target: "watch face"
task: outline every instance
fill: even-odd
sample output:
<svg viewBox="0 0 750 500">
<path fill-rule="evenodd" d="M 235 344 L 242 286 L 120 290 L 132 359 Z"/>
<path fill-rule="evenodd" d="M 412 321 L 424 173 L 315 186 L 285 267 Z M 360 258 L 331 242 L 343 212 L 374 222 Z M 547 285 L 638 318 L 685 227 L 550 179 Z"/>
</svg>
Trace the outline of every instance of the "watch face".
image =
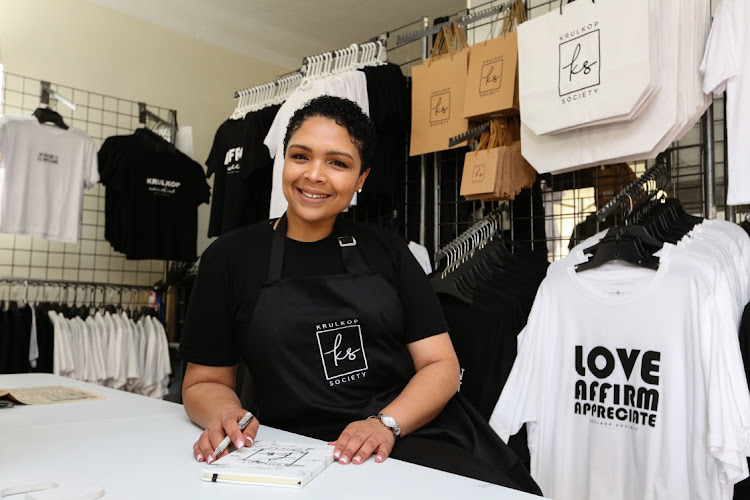
<svg viewBox="0 0 750 500">
<path fill-rule="evenodd" d="M 398 426 L 397 421 L 392 417 L 388 415 L 384 415 L 381 417 L 381 421 L 387 426 L 393 428 Z"/>
</svg>

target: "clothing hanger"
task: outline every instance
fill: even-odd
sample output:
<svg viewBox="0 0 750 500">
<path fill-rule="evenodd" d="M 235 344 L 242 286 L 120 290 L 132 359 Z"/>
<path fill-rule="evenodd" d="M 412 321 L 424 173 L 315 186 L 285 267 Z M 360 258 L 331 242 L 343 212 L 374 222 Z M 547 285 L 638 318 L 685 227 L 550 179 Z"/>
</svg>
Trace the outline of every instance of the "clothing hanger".
<svg viewBox="0 0 750 500">
<path fill-rule="evenodd" d="M 451 295 L 467 303 L 473 303 L 473 297 L 477 287 L 485 283 L 499 272 L 503 272 L 507 267 L 503 260 L 503 255 L 508 253 L 505 247 L 505 241 L 501 238 L 490 240 L 482 235 L 485 226 L 477 226 L 473 230 L 469 230 L 459 238 L 460 244 L 449 250 L 449 265 L 441 275 L 433 277 L 430 281 L 436 292 Z M 455 251 L 459 254 L 457 259 Z"/>
<path fill-rule="evenodd" d="M 628 217 L 633 216 L 636 207 L 642 206 L 643 200 L 648 194 L 647 187 L 650 183 L 652 172 L 648 172 L 636 182 L 628 186 L 618 195 L 617 199 L 622 200 L 627 199 L 629 205 L 627 210 L 626 224 L 610 228 L 602 240 L 584 250 L 584 254 L 591 254 L 590 258 L 585 262 L 575 266 L 576 272 L 592 269 L 614 260 L 622 260 L 638 266 L 653 269 L 658 269 L 659 261 L 653 254 L 660 249 L 665 241 L 664 236 L 670 237 L 668 232 L 662 231 L 657 239 L 653 226 L 650 232 L 646 226 L 637 224 L 628 224 Z"/>
<path fill-rule="evenodd" d="M 609 229 L 604 238 L 598 243 L 584 250 L 585 254 L 592 253 L 588 261 L 575 266 L 576 272 L 592 269 L 614 260 L 622 260 L 638 266 L 656 270 L 659 266 L 659 259 L 652 255 L 662 247 L 645 243 L 654 239 L 648 234 L 642 226 L 631 225 L 629 226 L 617 226 Z"/>
<path fill-rule="evenodd" d="M 48 107 L 38 107 L 33 113 L 33 115 L 41 124 L 50 123 L 60 128 L 66 130 L 70 128 L 64 121 L 61 115 L 55 111 Z"/>
<path fill-rule="evenodd" d="M 237 92 L 235 97 L 238 101 L 235 109 L 230 116 L 230 119 L 237 120 L 243 117 L 241 113 L 246 93 L 244 89 Z"/>
<path fill-rule="evenodd" d="M 346 65 L 345 70 L 348 71 L 358 69 L 359 47 L 357 44 L 352 44 L 346 49 L 347 53 L 346 60 Z"/>
<path fill-rule="evenodd" d="M 58 101 L 74 111 L 78 108 L 75 104 L 51 88 L 51 84 L 46 81 L 41 81 L 40 106 L 32 113 L 41 124 L 50 123 L 66 131 L 69 127 L 64 121 L 61 115 L 49 107 L 50 97 Z"/>
<path fill-rule="evenodd" d="M 388 55 L 387 48 L 384 43 L 379 40 L 377 42 L 378 49 L 377 50 L 377 65 L 387 65 L 388 61 Z"/>
</svg>

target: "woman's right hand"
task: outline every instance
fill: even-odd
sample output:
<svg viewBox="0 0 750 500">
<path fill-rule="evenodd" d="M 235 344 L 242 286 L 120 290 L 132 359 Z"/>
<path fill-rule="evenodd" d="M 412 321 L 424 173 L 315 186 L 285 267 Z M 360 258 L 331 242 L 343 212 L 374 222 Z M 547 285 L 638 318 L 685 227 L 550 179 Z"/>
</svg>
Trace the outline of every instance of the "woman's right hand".
<svg viewBox="0 0 750 500">
<path fill-rule="evenodd" d="M 195 459 L 200 462 L 205 461 L 210 464 L 215 460 L 213 456 L 214 451 L 219 445 L 225 436 L 230 436 L 231 441 L 238 448 L 245 446 L 251 446 L 255 439 L 259 426 L 257 418 L 253 417 L 244 430 L 240 430 L 238 423 L 248 411 L 240 408 L 232 408 L 223 411 L 218 419 L 211 423 L 209 427 L 205 429 L 198 440 L 193 447 L 193 451 Z M 230 450 L 226 449 L 216 458 L 219 458 L 227 454 Z"/>
</svg>

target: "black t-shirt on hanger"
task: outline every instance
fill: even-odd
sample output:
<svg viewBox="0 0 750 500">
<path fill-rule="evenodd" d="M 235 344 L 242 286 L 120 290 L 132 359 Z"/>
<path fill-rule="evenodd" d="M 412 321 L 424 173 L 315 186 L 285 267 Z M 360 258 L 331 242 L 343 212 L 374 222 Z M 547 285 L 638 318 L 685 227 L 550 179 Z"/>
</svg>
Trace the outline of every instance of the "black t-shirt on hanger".
<svg viewBox="0 0 750 500">
<path fill-rule="evenodd" d="M 197 206 L 209 201 L 210 191 L 201 166 L 162 139 L 147 131 L 141 130 L 132 135 L 107 138 L 99 153 L 101 182 L 107 187 L 105 198 L 105 236 L 116 250 L 126 254 L 127 259 L 151 259 L 191 261 L 197 257 Z"/>
<path fill-rule="evenodd" d="M 391 199 L 394 187 L 402 183 L 408 157 L 407 152 L 408 131 L 410 126 L 411 98 L 407 81 L 398 65 L 389 63 L 382 66 L 366 67 L 362 69 L 367 79 L 368 98 L 371 118 L 375 125 L 378 137 L 373 168 L 362 192 L 358 197 L 358 206 L 382 199 Z"/>
<path fill-rule="evenodd" d="M 211 150 L 205 163 L 207 167 L 206 177 L 214 176 L 213 191 L 208 232 L 209 237 L 221 235 L 222 231 L 223 217 L 225 210 L 227 179 L 235 180 L 239 177 L 244 151 L 245 139 L 247 135 L 246 129 L 250 120 L 246 118 L 234 120 L 229 119 L 222 123 L 217 130 Z"/>
<path fill-rule="evenodd" d="M 129 259 L 153 259 L 191 261 L 197 258 L 197 209 L 199 205 L 209 201 L 209 188 L 200 165 L 186 157 L 167 153 L 159 153 L 148 157 L 152 163 L 142 163 L 133 167 L 130 174 L 131 214 L 129 222 L 129 237 L 126 247 L 126 254 Z"/>
<path fill-rule="evenodd" d="M 117 170 L 126 159 L 124 152 L 128 151 L 133 152 L 146 146 L 140 141 L 134 140 L 134 136 L 113 136 L 106 139 L 98 153 L 98 163 L 101 183 L 106 187 L 112 180 Z M 117 190 L 106 188 L 105 193 L 105 239 L 110 242 L 115 250 L 124 253 L 121 238 L 123 227 L 122 218 L 127 215 L 121 210 L 124 200 L 120 199 L 120 194 Z"/>
<path fill-rule="evenodd" d="M 274 105 L 255 112 L 249 113 L 242 119 L 225 121 L 216 132 L 212 148 L 206 161 L 207 177 L 214 175 L 213 196 L 208 233 L 209 237 L 218 236 L 234 229 L 267 219 L 270 203 L 271 181 L 273 162 L 263 141 L 280 106 Z"/>
</svg>

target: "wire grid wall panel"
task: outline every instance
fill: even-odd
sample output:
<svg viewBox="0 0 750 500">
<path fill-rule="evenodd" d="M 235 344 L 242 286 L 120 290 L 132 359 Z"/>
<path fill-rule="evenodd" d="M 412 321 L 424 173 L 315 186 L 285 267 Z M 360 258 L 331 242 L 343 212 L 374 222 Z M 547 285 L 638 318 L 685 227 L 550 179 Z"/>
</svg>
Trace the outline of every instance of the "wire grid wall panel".
<svg viewBox="0 0 750 500">
<path fill-rule="evenodd" d="M 151 260 L 127 260 L 123 254 L 115 251 L 104 237 L 105 211 L 105 187 L 97 184 L 84 192 L 81 237 L 77 243 L 71 244 L 22 235 L 0 234 L 0 276 L 14 278 L 148 286 L 163 278 L 165 261 Z M 52 82 L 50 88 L 77 105 L 74 111 L 50 97 L 50 107 L 61 114 L 66 124 L 84 131 L 94 140 L 98 149 L 106 138 L 115 135 L 129 135 L 139 126 L 139 110 L 137 102 L 60 85 Z M 40 104 L 41 80 L 5 72 L 2 88 L 2 114 L 7 115 L 30 115 Z M 149 111 L 166 118 L 170 110 L 149 105 Z"/>
<path fill-rule="evenodd" d="M 570 245 L 578 240 L 580 225 L 601 205 L 654 163 L 650 160 L 628 163 L 630 173 L 623 171 L 616 175 L 595 169 L 588 169 L 557 175 L 540 175 L 539 183 L 543 204 L 534 206 L 532 197 L 518 198 L 509 204 L 510 216 L 506 229 L 515 242 L 541 252 L 546 249 L 548 260 L 553 261 L 566 256 Z M 435 240 L 435 251 L 447 244 L 496 206 L 496 202 L 485 203 L 465 200 L 459 194 L 465 149 L 438 153 L 436 162 L 437 192 L 436 215 L 439 219 L 439 232 Z M 680 141 L 673 143 L 668 150 L 672 167 L 672 184 L 665 190 L 668 196 L 680 199 L 689 213 L 706 217 L 708 213 L 706 193 L 706 121 L 697 123 Z M 725 139 L 724 97 L 714 98 L 713 111 L 713 134 L 716 198 L 719 219 L 724 217 L 725 203 Z M 559 8 L 560 0 L 526 0 L 527 16 L 531 19 Z M 469 26 L 467 32 L 470 41 L 481 41 L 490 36 L 493 21 L 502 21 L 502 15 L 492 19 L 486 19 Z M 622 214 L 616 213 L 604 223 L 593 222 L 593 229 L 598 230 L 621 222 Z M 498 0 L 474 6 L 468 13 L 477 12 L 502 3 Z M 739 216 L 750 218 L 750 207 L 738 207 Z M 540 225 L 544 226 L 544 237 L 540 237 Z M 714 11 L 718 3 L 714 0 L 711 5 Z M 495 27 L 494 36 L 500 29 Z"/>
<path fill-rule="evenodd" d="M 436 176 L 437 169 L 443 164 L 455 162 L 456 149 L 449 152 L 430 154 L 409 158 L 404 181 L 404 213 L 401 234 L 410 240 L 419 242 L 428 248 L 435 247 L 435 222 L 438 191 L 435 186 L 443 186 Z M 422 64 L 424 56 L 430 57 L 434 35 L 412 42 L 388 49 L 389 61 L 400 65 L 405 75 L 411 78 L 411 70 L 414 66 Z M 434 24 L 434 20 L 423 19 L 389 32 L 389 41 L 396 41 L 399 35 L 419 30 Z M 461 227 L 469 227 L 472 222 L 463 220 L 460 215 L 454 215 L 453 220 Z M 453 21 L 466 14 L 466 10 L 444 16 Z M 458 188 L 456 183 L 456 191 L 451 199 L 458 200 Z M 472 202 L 471 205 L 481 206 L 481 202 Z M 441 232 L 446 223 L 436 231 Z M 420 227 L 424 228 L 424 234 L 420 231 Z M 447 184 L 446 189 L 452 187 Z M 408 156 L 408 150 L 404 153 Z M 435 252 L 438 248 L 432 248 Z M 458 210 L 459 206 L 453 207 Z"/>
<path fill-rule="evenodd" d="M 423 200 L 422 193 L 421 167 L 419 158 L 409 158 L 408 137 L 406 139 L 407 148 L 403 154 L 408 159 L 406 168 L 403 174 L 403 181 L 394 186 L 392 203 L 379 203 L 375 206 L 352 206 L 344 217 L 360 221 L 367 222 L 390 228 L 409 240 L 418 241 L 421 213 L 421 208 L 428 200 Z M 399 36 L 422 29 L 425 21 L 421 19 L 395 29 L 388 32 L 387 47 L 388 61 L 399 66 L 408 79 L 411 75 L 411 68 L 422 63 L 424 47 L 422 39 L 398 45 L 397 41 Z M 374 170 L 372 175 L 378 175 Z M 368 189 L 366 183 L 364 189 Z"/>
</svg>

